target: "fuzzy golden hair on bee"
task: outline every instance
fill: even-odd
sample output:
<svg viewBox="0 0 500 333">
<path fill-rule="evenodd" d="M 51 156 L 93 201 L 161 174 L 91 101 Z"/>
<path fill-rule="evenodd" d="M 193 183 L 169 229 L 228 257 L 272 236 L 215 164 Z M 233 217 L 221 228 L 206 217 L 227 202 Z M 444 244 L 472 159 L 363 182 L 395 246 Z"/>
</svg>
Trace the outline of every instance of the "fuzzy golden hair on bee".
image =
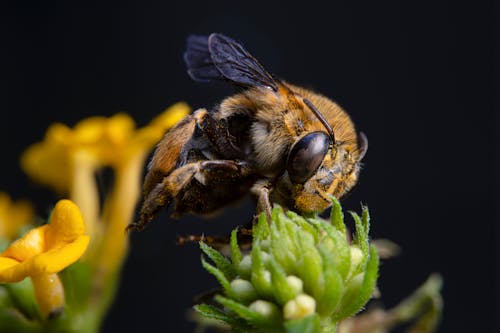
<svg viewBox="0 0 500 333">
<path fill-rule="evenodd" d="M 257 210 L 269 213 L 273 202 L 281 204 L 286 208 L 302 212 L 320 212 L 329 207 L 331 194 L 339 198 L 354 186 L 358 178 L 361 160 L 367 149 L 367 137 L 357 132 L 349 115 L 337 104 L 325 96 L 277 78 L 263 67 L 241 44 L 226 36 L 215 33 L 208 36 L 189 36 L 184 58 L 190 77 L 197 82 L 226 81 L 237 87 L 239 92 L 224 99 L 214 108 L 197 110 L 169 131 L 158 145 L 150 164 L 144 185 L 144 200 L 139 221 L 129 227 L 139 229 L 153 219 L 159 209 L 173 202 L 175 216 L 190 213 L 208 215 L 251 192 L 257 199 Z"/>
</svg>

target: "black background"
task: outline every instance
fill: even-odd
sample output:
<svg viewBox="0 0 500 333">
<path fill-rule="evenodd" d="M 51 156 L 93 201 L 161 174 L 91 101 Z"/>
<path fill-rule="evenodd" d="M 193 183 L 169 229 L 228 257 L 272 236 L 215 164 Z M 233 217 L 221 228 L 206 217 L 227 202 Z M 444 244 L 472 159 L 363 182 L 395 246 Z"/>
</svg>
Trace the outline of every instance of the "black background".
<svg viewBox="0 0 500 333">
<path fill-rule="evenodd" d="M 41 139 L 49 124 L 58 121 L 72 125 L 80 119 L 92 115 L 111 115 L 119 111 L 127 111 L 142 125 L 171 104 L 182 99 L 195 107 L 209 107 L 232 91 L 227 86 L 194 84 L 186 75 L 182 58 L 186 36 L 191 33 L 223 32 L 241 41 L 268 69 L 291 82 L 313 88 L 337 101 L 351 114 L 358 127 L 368 134 L 370 146 L 359 185 L 343 202 L 346 209 L 359 209 L 360 202 L 368 204 L 373 217 L 372 236 L 388 238 L 403 246 L 402 256 L 383 263 L 380 281 L 384 304 L 389 307 L 414 290 L 432 272 L 441 272 L 444 277 L 445 313 L 440 332 L 493 332 L 495 308 L 494 275 L 496 264 L 494 253 L 495 216 L 494 211 L 494 88 L 493 2 L 417 1 L 413 3 L 393 1 L 331 1 L 327 6 L 310 0 L 301 3 L 213 2 L 102 2 L 20 2 L 0 5 L 1 50 L 0 61 L 0 89 L 2 172 L 0 187 L 16 197 L 32 198 L 43 215 L 56 198 L 50 192 L 31 183 L 18 167 L 18 156 L 28 145 Z M 199 250 L 194 246 L 178 247 L 174 245 L 175 236 L 190 233 L 223 233 L 252 216 L 252 203 L 248 200 L 217 217 L 206 220 L 190 216 L 173 222 L 165 211 L 145 232 L 133 234 L 131 252 L 125 268 L 118 298 L 104 325 L 104 332 L 167 331 L 190 332 L 194 326 L 185 319 L 185 312 L 192 304 L 193 295 L 215 286 L 216 282 L 199 265 Z"/>
</svg>

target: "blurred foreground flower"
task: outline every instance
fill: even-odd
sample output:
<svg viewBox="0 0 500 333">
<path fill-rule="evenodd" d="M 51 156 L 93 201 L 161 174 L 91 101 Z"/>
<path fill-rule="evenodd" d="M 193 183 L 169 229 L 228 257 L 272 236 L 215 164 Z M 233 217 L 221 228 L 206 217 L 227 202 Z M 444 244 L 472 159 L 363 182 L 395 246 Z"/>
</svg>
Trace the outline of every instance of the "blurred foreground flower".
<svg viewBox="0 0 500 333">
<path fill-rule="evenodd" d="M 22 156 L 21 163 L 23 170 L 36 181 L 52 188 L 61 195 L 67 196 L 80 208 L 83 218 L 78 219 L 81 223 L 59 223 L 59 205 L 69 205 L 67 200 L 57 205 L 49 225 L 33 229 L 7 249 L 0 258 L 0 283 L 18 281 L 30 276 L 34 287 L 21 281 L 23 296 L 15 298 L 22 303 L 35 295 L 43 318 L 49 316 L 48 320 L 34 320 L 38 314 L 27 306 L 18 306 L 16 310 L 24 314 L 7 317 L 18 324 L 22 322 L 34 330 L 41 329 L 35 323 L 44 322 L 42 331 L 63 331 L 96 332 L 114 297 L 119 281 L 119 274 L 128 250 L 128 237 L 124 230 L 134 216 L 135 208 L 140 196 L 140 183 L 145 160 L 150 150 L 161 138 L 167 130 L 189 113 L 189 107 L 183 103 L 178 103 L 169 108 L 145 127 L 136 129 L 134 121 L 127 114 L 120 114 L 110 117 L 92 117 L 81 121 L 73 129 L 61 124 L 54 124 L 48 130 L 44 140 L 29 147 Z M 113 183 L 109 193 L 103 198 L 99 198 L 98 184 L 95 175 L 105 168 L 112 169 Z M 66 306 L 63 316 L 51 316 L 63 302 L 66 294 Z M 8 238 L 17 233 L 19 228 L 13 223 Z M 0 323 L 2 319 L 2 288 L 0 288 Z M 72 265 L 83 253 L 88 244 L 88 249 L 80 261 Z M 2 199 L 0 195 L 0 219 L 2 211 Z M 89 235 L 83 237 L 83 229 Z M 59 274 L 55 274 L 70 265 Z"/>
<path fill-rule="evenodd" d="M 34 215 L 33 208 L 30 203 L 24 200 L 14 201 L 4 192 L 0 192 L 0 251 L 4 248 L 3 244 L 7 244 L 18 237 L 21 232 L 33 222 Z"/>
<path fill-rule="evenodd" d="M 215 267 L 203 260 L 203 266 L 219 280 L 224 292 L 224 296 L 218 295 L 214 298 L 222 307 L 204 304 L 194 307 L 204 316 L 226 322 L 234 331 L 242 332 L 337 332 L 338 323 L 343 319 L 353 315 L 362 309 L 373 293 L 377 280 L 379 259 L 375 247 L 369 245 L 368 239 L 369 225 L 369 217 L 367 209 L 363 208 L 362 216 L 352 213 L 357 228 L 352 243 L 349 244 L 340 204 L 333 198 L 333 202 L 331 224 L 319 218 L 306 219 L 290 211 L 286 213 L 279 207 L 273 208 L 272 221 L 268 222 L 263 214 L 254 228 L 254 236 L 251 253 L 243 256 L 236 240 L 236 229 L 232 234 L 231 243 L 232 261 L 228 260 L 215 250 L 201 242 L 203 252 L 215 263 Z"/>
<path fill-rule="evenodd" d="M 62 310 L 64 303 L 64 291 L 59 278 L 56 274 L 79 259 L 87 248 L 89 241 L 89 236 L 84 235 L 85 226 L 80 212 L 77 206 L 69 200 L 61 200 L 55 207 L 48 224 L 31 230 L 22 237 L 13 243 L 4 251 L 0 255 L 0 283 L 6 283 L 19 282 L 27 277 L 31 277 L 37 301 L 42 315 L 46 316 Z"/>
</svg>

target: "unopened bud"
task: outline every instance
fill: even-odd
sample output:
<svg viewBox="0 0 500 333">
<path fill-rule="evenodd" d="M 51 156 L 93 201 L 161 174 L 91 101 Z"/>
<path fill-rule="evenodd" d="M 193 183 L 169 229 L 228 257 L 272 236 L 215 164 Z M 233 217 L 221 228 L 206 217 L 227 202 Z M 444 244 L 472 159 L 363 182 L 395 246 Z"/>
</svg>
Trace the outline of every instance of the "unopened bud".
<svg viewBox="0 0 500 333">
<path fill-rule="evenodd" d="M 262 251 L 261 254 L 261 258 L 264 265 L 267 265 L 270 259 L 270 255 L 266 252 Z"/>
<path fill-rule="evenodd" d="M 238 299 L 243 302 L 248 302 L 253 300 L 258 297 L 254 287 L 253 286 L 249 281 L 241 279 L 236 279 L 231 282 L 231 288 Z"/>
<path fill-rule="evenodd" d="M 255 301 L 249 305 L 249 309 L 260 314 L 261 315 L 267 318 L 275 318 L 279 316 L 279 310 L 277 306 L 273 303 L 266 301 L 262 300 L 259 300 Z"/>
<path fill-rule="evenodd" d="M 271 242 L 270 239 L 265 239 L 260 242 L 260 246 L 263 251 L 269 251 Z"/>
<path fill-rule="evenodd" d="M 350 252 L 351 270 L 350 268 L 351 274 L 355 273 L 358 269 L 360 264 L 363 260 L 363 253 L 361 249 L 357 246 L 356 245 L 352 245 L 351 247 L 350 245 Z"/>
<path fill-rule="evenodd" d="M 301 294 L 303 291 L 303 281 L 299 278 L 293 275 L 290 275 L 286 277 L 288 285 L 293 291 L 293 294 L 296 295 Z"/>
<path fill-rule="evenodd" d="M 284 307 L 283 312 L 285 319 L 300 319 L 314 313 L 316 309 L 316 303 L 315 299 L 310 296 L 306 294 L 301 294 L 286 303 Z"/>
<path fill-rule="evenodd" d="M 250 255 L 245 255 L 240 262 L 238 266 L 238 272 L 241 276 L 248 277 L 251 275 L 252 265 L 252 260 Z"/>
</svg>

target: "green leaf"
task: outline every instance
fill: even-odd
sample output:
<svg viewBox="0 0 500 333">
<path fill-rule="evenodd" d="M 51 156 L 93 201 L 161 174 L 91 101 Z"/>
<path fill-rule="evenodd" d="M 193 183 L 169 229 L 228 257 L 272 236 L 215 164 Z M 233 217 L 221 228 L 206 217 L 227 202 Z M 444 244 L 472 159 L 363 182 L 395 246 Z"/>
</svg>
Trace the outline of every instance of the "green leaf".
<svg viewBox="0 0 500 333">
<path fill-rule="evenodd" d="M 232 231 L 231 236 L 230 242 L 231 248 L 231 258 L 233 266 L 235 270 L 237 269 L 242 258 L 242 254 L 238 244 L 237 233 L 238 233 L 238 229 L 237 228 Z"/>
<path fill-rule="evenodd" d="M 32 283 L 30 278 L 28 278 L 16 283 L 10 283 L 5 285 L 14 304 L 17 309 L 21 312 L 28 318 L 34 318 L 41 319 L 35 297 Z"/>
<path fill-rule="evenodd" d="M 229 260 L 216 250 L 207 245 L 202 241 L 199 243 L 202 251 L 215 263 L 217 268 L 221 271 L 228 280 L 232 280 L 236 275 L 236 270 L 233 266 Z"/>
<path fill-rule="evenodd" d="M 268 318 L 252 310 L 248 307 L 242 304 L 225 297 L 218 295 L 215 296 L 215 300 L 227 308 L 234 312 L 239 316 L 244 319 L 250 324 L 258 328 L 276 328 L 280 326 L 281 322 L 281 318 Z"/>
<path fill-rule="evenodd" d="M 211 274 L 216 277 L 216 278 L 223 288 L 226 294 L 230 297 L 234 297 L 232 289 L 230 285 L 230 283 L 222 271 L 208 263 L 203 259 L 202 260 L 202 264 L 205 269 Z"/>
<path fill-rule="evenodd" d="M 319 299 L 317 312 L 321 314 L 324 317 L 330 317 L 333 312 L 339 303 L 344 289 L 344 283 L 341 274 L 337 270 L 336 265 L 333 258 L 333 254 L 328 251 L 324 245 L 319 244 L 318 249 L 323 261 L 323 268 L 325 284 L 325 288 L 323 296 Z"/>
<path fill-rule="evenodd" d="M 297 319 L 285 321 L 284 325 L 286 333 L 315 333 L 319 332 L 320 328 L 320 320 L 318 314 L 312 314 L 312 315 L 305 317 L 301 319 Z"/>
<path fill-rule="evenodd" d="M 342 276 L 345 279 L 348 275 L 351 263 L 350 250 L 346 237 L 344 233 L 338 230 L 331 224 L 321 219 L 315 220 L 308 220 L 312 223 L 318 228 L 324 230 L 329 237 L 332 241 L 334 245 L 333 253 L 335 253 L 334 260 L 338 271 Z"/>
<path fill-rule="evenodd" d="M 375 246 L 371 246 L 369 258 L 367 262 L 363 279 L 359 287 L 351 293 L 347 292 L 343 296 L 342 300 L 337 311 L 333 315 L 334 320 L 339 321 L 355 314 L 361 310 L 361 309 L 370 299 L 376 284 L 378 276 L 379 258 Z"/>
<path fill-rule="evenodd" d="M 295 297 L 295 291 L 288 285 L 287 276 L 286 272 L 279 265 L 273 257 L 271 257 L 269 263 L 269 267 L 271 274 L 272 288 L 274 296 L 279 305 L 284 305 L 288 301 Z"/>
<path fill-rule="evenodd" d="M 43 329 L 38 321 L 29 320 L 21 313 L 17 309 L 11 308 L 2 308 L 0 311 L 0 332 L 5 333 L 21 333 L 19 332 L 28 333 L 42 333 Z"/>
<path fill-rule="evenodd" d="M 10 307 L 12 304 L 12 300 L 10 296 L 8 291 L 5 286 L 1 285 L 0 286 L 0 309 Z"/>
<path fill-rule="evenodd" d="M 331 223 L 334 227 L 345 235 L 346 233 L 346 227 L 344 222 L 344 218 L 341 205 L 337 198 L 333 196 L 331 196 L 332 204 L 331 213 L 330 215 Z"/>
</svg>

